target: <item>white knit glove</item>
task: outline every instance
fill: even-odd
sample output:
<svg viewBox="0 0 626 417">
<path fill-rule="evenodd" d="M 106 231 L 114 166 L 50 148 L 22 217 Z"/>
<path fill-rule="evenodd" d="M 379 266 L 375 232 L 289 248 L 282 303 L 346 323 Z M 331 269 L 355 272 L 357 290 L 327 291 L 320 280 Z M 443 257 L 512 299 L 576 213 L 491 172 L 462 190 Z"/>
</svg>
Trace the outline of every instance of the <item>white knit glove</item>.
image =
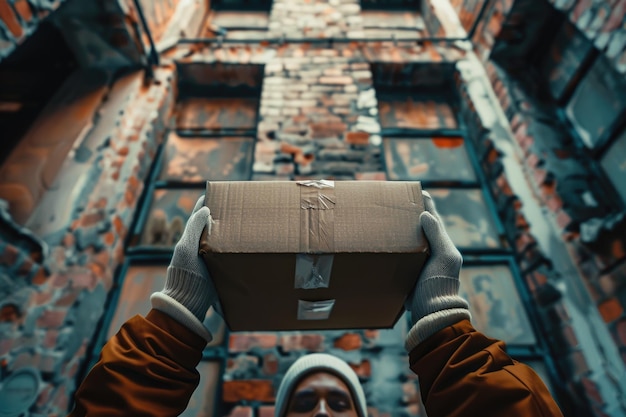
<svg viewBox="0 0 626 417">
<path fill-rule="evenodd" d="M 212 221 L 209 208 L 202 205 L 205 197 L 201 196 L 194 208 L 179 242 L 176 244 L 171 262 L 167 270 L 167 276 L 165 285 L 162 291 L 152 294 L 151 299 L 153 308 L 164 312 L 209 341 L 213 338 L 202 323 L 208 310 L 217 300 L 217 292 L 206 267 L 202 259 L 199 255 L 199 245 L 202 232 L 205 227 L 210 227 Z"/>
<path fill-rule="evenodd" d="M 411 313 L 413 326 L 407 336 L 406 347 L 409 352 L 427 338 L 442 329 L 464 319 L 471 319 L 467 301 L 458 295 L 460 286 L 459 275 L 462 263 L 462 256 L 451 240 L 446 231 L 442 220 L 438 214 L 431 196 L 427 192 L 423 192 L 423 198 L 426 211 L 421 214 L 420 223 L 430 246 L 430 256 L 423 269 L 413 292 L 407 300 L 406 307 Z"/>
</svg>

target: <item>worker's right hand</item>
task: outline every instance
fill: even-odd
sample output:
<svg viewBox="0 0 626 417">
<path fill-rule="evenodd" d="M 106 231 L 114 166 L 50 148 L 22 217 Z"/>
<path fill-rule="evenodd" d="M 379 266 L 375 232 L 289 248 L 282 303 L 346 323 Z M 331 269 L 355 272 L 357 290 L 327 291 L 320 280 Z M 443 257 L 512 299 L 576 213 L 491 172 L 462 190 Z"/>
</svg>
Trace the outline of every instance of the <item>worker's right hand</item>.
<svg viewBox="0 0 626 417">
<path fill-rule="evenodd" d="M 410 350 L 434 333 L 465 318 L 470 319 L 467 301 L 458 295 L 460 283 L 459 278 L 462 262 L 462 256 L 453 243 L 446 231 L 442 220 L 436 210 L 432 197 L 424 190 L 423 195 L 425 210 L 420 217 L 420 223 L 430 247 L 430 255 L 423 268 L 415 288 L 407 300 L 406 307 L 411 313 L 413 327 L 407 337 L 406 347 Z"/>
<path fill-rule="evenodd" d="M 167 276 L 165 286 L 161 292 L 154 293 L 151 298 L 153 307 L 164 312 L 202 336 L 206 338 L 208 333 L 202 324 L 208 309 L 218 301 L 217 292 L 206 266 L 198 253 L 201 235 L 204 228 L 210 226 L 212 221 L 209 208 L 203 205 L 204 196 L 200 196 L 187 223 L 183 234 L 175 247 L 171 262 L 167 270 Z"/>
</svg>

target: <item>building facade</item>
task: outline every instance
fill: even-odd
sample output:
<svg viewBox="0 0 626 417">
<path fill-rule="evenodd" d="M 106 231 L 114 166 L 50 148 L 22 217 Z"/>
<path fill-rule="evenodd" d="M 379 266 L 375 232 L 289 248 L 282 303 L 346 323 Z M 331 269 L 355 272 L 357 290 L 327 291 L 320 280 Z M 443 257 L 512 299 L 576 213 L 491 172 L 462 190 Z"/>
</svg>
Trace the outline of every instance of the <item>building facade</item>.
<svg viewBox="0 0 626 417">
<path fill-rule="evenodd" d="M 37 416 L 65 414 L 72 403 L 71 395 L 105 342 L 128 317 L 149 311 L 149 294 L 162 288 L 169 257 L 206 180 L 259 181 L 315 179 L 396 181 L 417 180 L 433 195 L 451 236 L 463 254 L 462 293 L 469 300 L 476 328 L 506 342 L 511 356 L 532 366 L 544 379 L 567 416 L 623 416 L 626 412 L 626 172 L 626 1 L 556 0 L 317 0 L 166 0 L 48 1 L 0 0 L 0 202 L 0 398 L 9 398 L 16 386 L 29 394 L 0 404 L 0 412 Z M 215 335 L 200 365 L 201 382 L 184 415 L 270 416 L 280 377 L 295 359 L 309 352 L 329 352 L 348 361 L 362 380 L 372 416 L 425 416 L 416 376 L 411 373 L 403 346 L 409 323 L 402 317 L 393 329 L 314 332 L 229 332 L 221 317 L 210 312 L 205 322 Z"/>
</svg>

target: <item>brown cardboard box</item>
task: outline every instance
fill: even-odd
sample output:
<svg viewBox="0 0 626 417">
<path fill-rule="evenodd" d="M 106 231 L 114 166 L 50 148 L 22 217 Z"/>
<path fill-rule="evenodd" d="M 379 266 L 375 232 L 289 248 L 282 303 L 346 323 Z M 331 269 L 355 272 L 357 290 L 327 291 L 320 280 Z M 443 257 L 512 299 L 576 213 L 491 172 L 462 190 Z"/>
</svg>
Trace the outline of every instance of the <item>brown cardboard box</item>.
<svg viewBox="0 0 626 417">
<path fill-rule="evenodd" d="M 420 182 L 333 181 L 302 181 L 298 182 L 208 182 L 205 203 L 210 208 L 213 221 L 209 234 L 206 227 L 201 239 L 200 252 L 216 285 L 226 321 L 232 331 L 337 329 L 354 328 L 388 328 L 393 326 L 403 311 L 404 300 L 414 286 L 428 253 L 427 242 L 418 225 L 419 215 L 424 210 Z"/>
</svg>

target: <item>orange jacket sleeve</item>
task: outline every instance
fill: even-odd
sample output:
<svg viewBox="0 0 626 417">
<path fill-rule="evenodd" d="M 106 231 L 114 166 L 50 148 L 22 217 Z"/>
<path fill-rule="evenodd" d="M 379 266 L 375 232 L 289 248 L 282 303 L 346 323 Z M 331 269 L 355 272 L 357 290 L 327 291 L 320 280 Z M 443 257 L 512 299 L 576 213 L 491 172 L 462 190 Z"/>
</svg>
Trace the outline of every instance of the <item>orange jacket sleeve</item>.
<svg viewBox="0 0 626 417">
<path fill-rule="evenodd" d="M 549 417 L 563 416 L 545 385 L 532 369 L 511 359 L 505 352 L 503 342 L 489 338 L 474 329 L 468 320 L 464 320 L 454 325 L 447 327 L 429 338 L 410 352 L 411 369 L 418 375 L 422 397 L 429 417 L 474 417 L 505 416 L 509 417 L 524 416 Z"/>
<path fill-rule="evenodd" d="M 199 382 L 199 375 L 196 368 L 201 359 L 206 341 L 188 329 L 160 311 L 152 310 L 145 318 L 136 316 L 127 321 L 120 330 L 103 348 L 99 361 L 91 370 L 75 394 L 75 407 L 69 417 L 88 416 L 177 416 L 184 411 L 192 394 Z"/>
</svg>

